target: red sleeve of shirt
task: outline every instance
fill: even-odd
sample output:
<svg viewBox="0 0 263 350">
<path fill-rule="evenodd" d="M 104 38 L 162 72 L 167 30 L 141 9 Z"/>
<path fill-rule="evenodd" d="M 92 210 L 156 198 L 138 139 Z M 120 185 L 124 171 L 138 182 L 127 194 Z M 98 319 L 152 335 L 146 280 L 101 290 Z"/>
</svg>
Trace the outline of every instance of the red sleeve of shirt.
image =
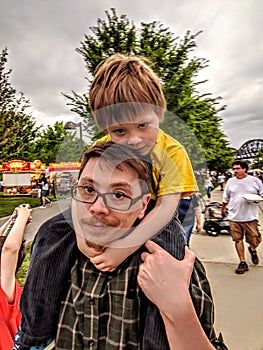
<svg viewBox="0 0 263 350">
<path fill-rule="evenodd" d="M 2 289 L 0 284 L 0 350 L 12 349 L 13 343 L 14 337 L 20 324 L 21 316 L 21 312 L 19 308 L 20 297 L 22 292 L 22 288 L 16 280 L 15 291 L 15 298 L 13 304 L 9 304 L 7 300 L 6 296 Z"/>
</svg>

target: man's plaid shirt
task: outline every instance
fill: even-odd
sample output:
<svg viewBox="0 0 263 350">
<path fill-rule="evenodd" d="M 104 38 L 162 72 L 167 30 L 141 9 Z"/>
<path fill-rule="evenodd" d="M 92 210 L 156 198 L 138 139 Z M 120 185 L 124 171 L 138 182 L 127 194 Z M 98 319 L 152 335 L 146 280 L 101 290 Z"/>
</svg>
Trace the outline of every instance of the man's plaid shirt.
<svg viewBox="0 0 263 350">
<path fill-rule="evenodd" d="M 131 258 L 126 260 L 114 273 L 104 273 L 96 269 L 87 258 L 82 255 L 78 258 L 71 272 L 71 285 L 65 301 L 62 305 L 62 310 L 57 334 L 56 349 L 74 350 L 83 349 L 117 350 L 118 349 L 140 349 L 141 322 L 142 309 L 141 300 L 142 294 L 137 283 L 137 277 L 139 265 L 140 254 L 136 253 Z"/>
<path fill-rule="evenodd" d="M 63 303 L 57 336 L 56 349 L 63 350 L 97 349 L 101 350 L 142 349 L 141 342 L 145 329 L 145 309 L 148 303 L 138 287 L 137 280 L 138 268 L 140 260 L 140 253 L 136 253 L 124 262 L 118 270 L 113 273 L 104 273 L 96 269 L 85 256 L 80 256 L 73 267 L 71 273 L 71 286 L 68 292 L 66 299 Z M 217 339 L 214 328 L 214 311 L 210 288 L 202 264 L 196 260 L 191 282 L 190 291 L 197 314 L 208 337 L 216 349 L 227 349 L 223 342 L 221 335 Z M 153 338 L 153 344 L 147 350 L 160 349 L 164 350 L 168 347 L 162 342 L 162 338 L 166 336 L 161 324 L 152 319 L 148 326 Z"/>
</svg>

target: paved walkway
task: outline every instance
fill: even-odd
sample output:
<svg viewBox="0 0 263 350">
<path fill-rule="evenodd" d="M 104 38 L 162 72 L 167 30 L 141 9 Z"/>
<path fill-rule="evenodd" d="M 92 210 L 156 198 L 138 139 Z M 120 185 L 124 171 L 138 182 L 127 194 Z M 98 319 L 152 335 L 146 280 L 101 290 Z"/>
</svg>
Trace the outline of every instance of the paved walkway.
<svg viewBox="0 0 263 350">
<path fill-rule="evenodd" d="M 221 234 L 216 237 L 207 236 L 203 230 L 201 233 L 192 235 L 190 244 L 191 248 L 204 263 L 210 281 L 215 303 L 215 324 L 217 332 L 222 331 L 225 340 L 230 350 L 263 350 L 263 334 L 262 330 L 263 318 L 263 243 L 259 246 L 258 251 L 260 258 L 260 262 L 258 266 L 251 264 L 250 255 L 246 249 L 247 261 L 249 265 L 249 271 L 243 275 L 236 275 L 234 271 L 239 261 L 231 238 L 229 234 Z M 211 201 L 222 202 L 222 192 L 217 187 L 212 193 Z M 262 234 L 263 222 L 263 216 L 260 210 L 260 229 Z M 260 207 L 262 211 L 263 205 L 261 201 Z"/>
<path fill-rule="evenodd" d="M 67 199 L 60 200 L 58 201 L 54 201 L 52 205 L 47 204 L 45 208 L 37 207 L 32 209 L 32 222 L 26 226 L 25 234 L 25 238 L 27 242 L 28 242 L 32 241 L 35 235 L 39 228 L 42 224 L 43 223 L 52 217 L 56 215 L 70 206 L 70 203 L 71 199 L 69 198 Z M 5 218 L 0 218 L 0 226 L 6 221 L 8 217 L 3 217 Z M 26 203 L 26 198 L 25 201 Z"/>
</svg>

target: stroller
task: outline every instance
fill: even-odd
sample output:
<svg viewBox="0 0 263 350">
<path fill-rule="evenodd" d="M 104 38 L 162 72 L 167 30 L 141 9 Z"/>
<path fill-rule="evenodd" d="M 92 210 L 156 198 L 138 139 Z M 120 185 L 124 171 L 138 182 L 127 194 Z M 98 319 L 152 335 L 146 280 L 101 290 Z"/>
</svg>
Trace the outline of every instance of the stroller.
<svg viewBox="0 0 263 350">
<path fill-rule="evenodd" d="M 209 236 L 214 236 L 214 237 L 219 235 L 221 231 L 227 231 L 230 235 L 230 228 L 229 221 L 226 219 L 222 219 L 221 214 L 221 212 L 222 204 L 218 202 L 212 202 L 205 206 L 204 216 L 204 220 L 205 219 L 203 228 Z"/>
</svg>

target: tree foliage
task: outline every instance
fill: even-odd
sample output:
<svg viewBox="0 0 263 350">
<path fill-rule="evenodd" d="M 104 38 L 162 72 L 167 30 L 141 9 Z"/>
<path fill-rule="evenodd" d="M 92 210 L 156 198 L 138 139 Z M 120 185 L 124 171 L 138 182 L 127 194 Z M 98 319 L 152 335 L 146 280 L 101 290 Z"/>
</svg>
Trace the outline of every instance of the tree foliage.
<svg viewBox="0 0 263 350">
<path fill-rule="evenodd" d="M 9 80 L 12 70 L 6 68 L 8 53 L 6 48 L 2 50 L 0 57 L 0 163 L 13 159 L 30 159 L 34 140 L 39 129 L 35 126 L 35 122 L 32 116 L 25 112 L 29 106 L 29 103 L 22 93 L 18 94 L 15 88 L 11 86 Z"/>
<path fill-rule="evenodd" d="M 84 125 L 84 129 L 89 136 L 89 137 L 93 142 L 99 134 L 100 136 L 100 132 L 98 127 L 94 121 L 94 119 L 90 111 L 87 95 L 83 94 L 84 95 L 78 95 L 76 92 L 72 91 L 72 95 L 67 94 L 63 94 L 68 100 L 68 101 L 67 105 L 71 106 L 71 111 L 77 113 L 80 117 L 84 119 L 85 123 Z"/>
<path fill-rule="evenodd" d="M 56 159 L 56 162 L 73 161 L 80 161 L 81 156 L 80 151 L 80 139 L 76 136 L 76 132 L 72 133 L 70 131 L 68 132 L 67 132 L 59 148 Z M 86 145 L 84 143 L 83 145 L 83 149 L 85 149 Z"/>
<path fill-rule="evenodd" d="M 259 151 L 257 155 L 255 157 L 253 162 L 253 166 L 254 170 L 256 168 L 262 169 L 263 171 L 263 146 Z"/>
<path fill-rule="evenodd" d="M 233 159 L 233 153 L 225 136 L 221 129 L 222 119 L 219 114 L 227 107 L 220 104 L 220 97 L 212 97 L 211 93 L 203 94 L 197 89 L 205 81 L 198 81 L 198 73 L 207 66 L 209 62 L 205 59 L 193 57 L 193 52 L 197 48 L 196 37 L 201 33 L 193 34 L 188 30 L 183 39 L 175 37 L 173 33 L 160 22 L 142 23 L 138 29 L 125 15 L 117 16 L 115 8 L 110 11 L 106 11 L 106 19 L 97 19 L 97 25 L 90 28 L 91 34 L 86 34 L 77 51 L 81 54 L 85 62 L 89 79 L 93 77 L 96 68 L 104 59 L 117 52 L 126 54 L 143 55 L 151 61 L 154 69 L 162 81 L 167 104 L 168 113 L 161 127 L 172 136 L 179 139 L 191 154 L 194 165 L 200 165 L 200 156 L 203 152 L 209 167 L 224 170 L 230 165 Z M 95 132 L 94 122 L 89 113 L 88 95 L 79 95 L 74 92 L 72 96 L 68 96 L 73 111 L 77 112 L 86 122 L 90 132 Z"/>
<path fill-rule="evenodd" d="M 37 136 L 35 140 L 34 145 L 32 152 L 34 155 L 34 159 L 40 159 L 42 162 L 47 164 L 51 162 L 56 162 L 57 155 L 60 147 L 67 132 L 64 128 L 62 122 L 57 122 L 52 126 L 48 125 L 45 129 L 41 127 L 41 129 Z"/>
</svg>

